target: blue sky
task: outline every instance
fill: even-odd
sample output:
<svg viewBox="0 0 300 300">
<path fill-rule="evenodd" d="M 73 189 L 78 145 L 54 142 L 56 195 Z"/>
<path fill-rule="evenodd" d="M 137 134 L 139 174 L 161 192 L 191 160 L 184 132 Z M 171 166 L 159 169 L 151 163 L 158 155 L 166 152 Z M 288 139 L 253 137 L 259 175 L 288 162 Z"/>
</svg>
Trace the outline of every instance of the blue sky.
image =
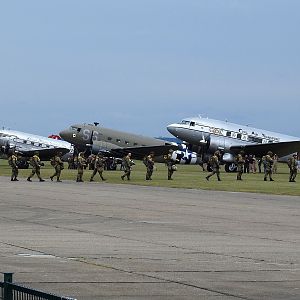
<svg viewBox="0 0 300 300">
<path fill-rule="evenodd" d="M 296 0 L 134 0 L 87 0 L 15 1 L 1 1 L 0 8 L 0 101 L 1 105 L 0 126 L 45 135 L 56 133 L 74 123 L 98 121 L 103 126 L 151 136 L 169 135 L 165 126 L 186 117 L 200 115 L 222 120 L 227 120 L 292 135 L 299 136 L 300 80 L 300 1 Z"/>
</svg>

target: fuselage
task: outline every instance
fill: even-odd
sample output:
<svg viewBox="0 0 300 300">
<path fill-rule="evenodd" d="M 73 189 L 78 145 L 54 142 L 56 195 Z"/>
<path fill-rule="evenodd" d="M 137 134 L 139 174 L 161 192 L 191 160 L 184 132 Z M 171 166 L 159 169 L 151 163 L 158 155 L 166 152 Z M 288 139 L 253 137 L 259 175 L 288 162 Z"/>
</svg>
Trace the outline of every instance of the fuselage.
<svg viewBox="0 0 300 300">
<path fill-rule="evenodd" d="M 13 130 L 8 130 L 0 130 L 0 145 L 5 151 L 5 148 L 12 149 L 14 149 L 26 155 L 27 152 L 39 151 L 43 157 L 43 152 L 47 154 L 45 158 L 48 158 L 49 155 L 55 154 L 55 152 L 59 150 L 65 154 L 72 151 L 72 145 L 66 141 L 58 140 L 41 136 Z"/>
<path fill-rule="evenodd" d="M 247 145 L 263 144 L 284 142 L 291 141 L 299 141 L 300 138 L 256 128 L 218 120 L 198 117 L 184 118 L 181 122 L 168 125 L 167 128 L 171 134 L 185 142 L 199 148 L 199 152 L 212 153 L 217 150 L 220 150 L 224 153 L 229 153 L 231 152 L 230 148 L 234 146 Z"/>
</svg>

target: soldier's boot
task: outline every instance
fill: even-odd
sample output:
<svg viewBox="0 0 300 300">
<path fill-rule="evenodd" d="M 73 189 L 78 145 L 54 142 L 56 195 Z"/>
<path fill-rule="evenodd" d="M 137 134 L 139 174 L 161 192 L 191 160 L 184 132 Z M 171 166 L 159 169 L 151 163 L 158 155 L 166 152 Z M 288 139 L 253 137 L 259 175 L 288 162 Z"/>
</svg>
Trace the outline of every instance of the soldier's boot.
<svg viewBox="0 0 300 300">
<path fill-rule="evenodd" d="M 264 181 L 267 181 L 267 178 L 265 176 Z"/>
<path fill-rule="evenodd" d="M 32 181 L 30 176 L 29 178 L 28 176 L 27 181 L 31 182 Z"/>
<path fill-rule="evenodd" d="M 124 175 L 122 175 L 121 178 L 124 182 Z"/>
<path fill-rule="evenodd" d="M 57 177 L 57 182 L 62 182 L 60 179 L 60 177 Z"/>
<path fill-rule="evenodd" d="M 93 182 L 94 181 L 92 176 L 90 179 L 90 182 Z"/>
<path fill-rule="evenodd" d="M 106 181 L 106 179 L 102 176 L 100 176 L 102 180 L 102 181 Z"/>
<path fill-rule="evenodd" d="M 221 181 L 220 177 L 218 177 L 218 181 Z"/>
<path fill-rule="evenodd" d="M 270 180 L 270 181 L 274 181 L 271 177 Z"/>
<path fill-rule="evenodd" d="M 39 180 L 40 182 L 44 182 L 45 180 L 41 178 Z"/>
<path fill-rule="evenodd" d="M 207 176 L 205 177 L 208 182 L 210 177 L 210 176 Z"/>
<path fill-rule="evenodd" d="M 11 181 L 15 181 L 13 177 L 11 177 Z"/>
</svg>

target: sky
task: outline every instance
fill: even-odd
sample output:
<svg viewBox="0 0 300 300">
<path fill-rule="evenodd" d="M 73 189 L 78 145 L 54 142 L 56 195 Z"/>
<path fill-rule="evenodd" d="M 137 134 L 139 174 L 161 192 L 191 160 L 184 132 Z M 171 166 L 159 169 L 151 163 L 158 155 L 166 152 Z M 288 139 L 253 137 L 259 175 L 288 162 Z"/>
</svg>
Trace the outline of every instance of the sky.
<svg viewBox="0 0 300 300">
<path fill-rule="evenodd" d="M 296 0 L 88 0 L 15 1 L 0 1 L 0 126 L 42 135 L 57 133 L 73 124 L 98 122 L 105 127 L 151 136 L 170 136 L 166 129 L 166 125 L 196 115 L 247 125 L 300 137 L 299 113 L 300 100 L 300 1 Z"/>
</svg>

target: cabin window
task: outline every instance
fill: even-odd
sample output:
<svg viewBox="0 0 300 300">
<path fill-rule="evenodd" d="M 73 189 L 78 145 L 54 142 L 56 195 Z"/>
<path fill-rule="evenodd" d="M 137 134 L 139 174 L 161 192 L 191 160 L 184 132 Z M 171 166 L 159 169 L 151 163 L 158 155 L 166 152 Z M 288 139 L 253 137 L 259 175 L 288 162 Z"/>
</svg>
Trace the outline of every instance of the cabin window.
<svg viewBox="0 0 300 300">
<path fill-rule="evenodd" d="M 190 126 L 195 126 L 195 122 L 190 122 Z"/>
<path fill-rule="evenodd" d="M 110 137 L 108 137 L 107 140 L 111 141 L 113 139 Z"/>
<path fill-rule="evenodd" d="M 237 135 L 238 140 L 239 138 L 240 140 L 242 136 L 239 132 Z"/>
<path fill-rule="evenodd" d="M 122 141 L 120 139 L 116 139 L 116 141 L 120 143 Z"/>
<path fill-rule="evenodd" d="M 135 146 L 137 146 L 139 144 L 135 142 L 134 145 Z"/>
<path fill-rule="evenodd" d="M 77 128 L 77 129 L 78 134 L 81 130 L 81 128 Z"/>
<path fill-rule="evenodd" d="M 130 143 L 127 141 L 125 141 L 125 144 L 128 145 Z"/>
<path fill-rule="evenodd" d="M 231 137 L 231 131 L 227 131 L 226 135 L 227 137 Z"/>
</svg>

